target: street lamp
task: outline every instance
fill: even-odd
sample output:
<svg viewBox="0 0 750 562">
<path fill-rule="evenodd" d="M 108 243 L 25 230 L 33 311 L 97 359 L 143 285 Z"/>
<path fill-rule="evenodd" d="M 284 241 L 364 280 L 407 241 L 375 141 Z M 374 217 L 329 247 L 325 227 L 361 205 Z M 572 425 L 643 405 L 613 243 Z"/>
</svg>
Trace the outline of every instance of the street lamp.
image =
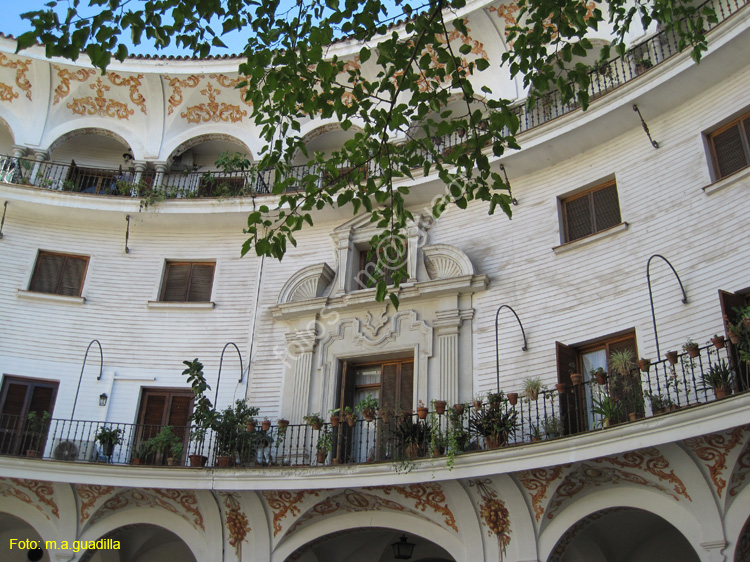
<svg viewBox="0 0 750 562">
<path fill-rule="evenodd" d="M 414 549 L 416 545 L 407 541 L 407 536 L 406 538 L 405 533 L 399 540 L 391 545 L 393 550 L 394 558 L 401 560 L 408 560 L 412 558 L 412 554 Z"/>
</svg>

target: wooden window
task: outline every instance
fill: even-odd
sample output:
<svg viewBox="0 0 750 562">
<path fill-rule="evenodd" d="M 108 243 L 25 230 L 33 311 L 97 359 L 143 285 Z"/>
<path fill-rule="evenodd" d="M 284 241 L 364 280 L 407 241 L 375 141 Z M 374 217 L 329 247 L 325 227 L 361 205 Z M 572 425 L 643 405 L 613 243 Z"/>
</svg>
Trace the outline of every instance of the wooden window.
<svg viewBox="0 0 750 562">
<path fill-rule="evenodd" d="M 164 426 L 171 425 L 174 433 L 182 441 L 185 453 L 187 449 L 189 435 L 187 429 L 190 422 L 189 418 L 192 413 L 194 396 L 191 390 L 175 389 L 159 389 L 149 388 L 143 390 L 138 417 L 138 428 L 136 440 L 137 445 L 158 434 Z M 166 458 L 150 458 L 151 463 L 162 464 L 166 463 Z"/>
<path fill-rule="evenodd" d="M 21 454 L 27 446 L 28 437 L 24 433 L 25 423 L 30 412 L 35 412 L 41 417 L 45 411 L 52 414 L 54 407 L 58 385 L 57 381 L 40 380 L 17 377 L 5 376 L 0 394 L 0 454 Z M 43 440 L 38 449 L 44 450 Z"/>
<path fill-rule="evenodd" d="M 594 396 L 598 388 L 596 384 L 590 382 L 591 376 L 590 371 L 600 367 L 610 374 L 608 389 L 611 396 L 625 404 L 624 418 L 611 422 L 626 421 L 627 413 L 634 412 L 643 415 L 643 398 L 640 386 L 640 378 L 637 368 L 638 355 L 636 345 L 635 334 L 633 331 L 600 339 L 591 343 L 575 346 L 568 346 L 556 341 L 557 354 L 558 382 L 566 384 L 567 392 L 560 397 L 560 409 L 565 433 L 573 433 L 593 429 L 595 420 L 591 412 Z M 627 350 L 632 351 L 633 371 L 634 375 L 630 377 L 620 377 L 612 374 L 609 367 L 611 352 Z M 570 375 L 571 370 L 584 375 L 584 383 L 591 383 L 573 387 Z"/>
<path fill-rule="evenodd" d="M 88 257 L 76 256 L 47 252 L 39 252 L 34 272 L 29 289 L 31 291 L 56 294 L 68 296 L 80 296 L 83 283 L 88 263 Z"/>
<path fill-rule="evenodd" d="M 620 224 L 621 220 L 616 183 L 615 180 L 599 185 L 582 193 L 561 200 L 564 220 L 565 242 L 570 242 L 610 228 Z"/>
<path fill-rule="evenodd" d="M 165 273 L 165 277 L 162 289 L 161 301 L 170 302 L 210 302 L 214 274 L 215 264 L 203 262 L 168 262 Z"/>
<path fill-rule="evenodd" d="M 750 114 L 747 114 L 716 131 L 709 136 L 716 175 L 718 180 L 750 165 Z"/>
</svg>

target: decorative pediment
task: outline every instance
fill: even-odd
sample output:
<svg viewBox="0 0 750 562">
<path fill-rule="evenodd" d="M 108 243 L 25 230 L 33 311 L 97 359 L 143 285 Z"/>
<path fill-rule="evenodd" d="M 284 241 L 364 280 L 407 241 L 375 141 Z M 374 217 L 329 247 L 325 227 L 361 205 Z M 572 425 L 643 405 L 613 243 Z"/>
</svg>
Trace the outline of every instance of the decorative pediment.
<svg viewBox="0 0 750 562">
<path fill-rule="evenodd" d="M 291 276 L 282 289 L 276 303 L 281 304 L 309 300 L 323 296 L 326 289 L 331 283 L 334 277 L 334 271 L 325 263 L 319 263 L 304 268 Z"/>
<path fill-rule="evenodd" d="M 473 265 L 465 253 L 453 246 L 445 244 L 434 244 L 436 245 L 423 246 L 422 250 L 424 257 L 425 267 L 431 280 L 445 279 L 459 277 L 467 275 L 474 275 L 474 270 Z"/>
</svg>

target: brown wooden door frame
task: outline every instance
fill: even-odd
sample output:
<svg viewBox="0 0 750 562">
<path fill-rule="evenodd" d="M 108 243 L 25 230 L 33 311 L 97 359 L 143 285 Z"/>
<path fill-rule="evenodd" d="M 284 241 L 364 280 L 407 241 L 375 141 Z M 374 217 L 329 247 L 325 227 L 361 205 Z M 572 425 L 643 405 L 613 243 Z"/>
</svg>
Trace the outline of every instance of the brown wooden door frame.
<svg viewBox="0 0 750 562">
<path fill-rule="evenodd" d="M 190 389 L 178 388 L 146 387 L 142 387 L 137 418 L 137 428 L 132 446 L 134 447 L 158 433 L 163 426 L 173 425 L 173 432 L 183 440 L 183 460 L 188 452 L 189 436 L 185 429 L 189 424 L 189 418 L 192 413 L 194 402 L 194 395 Z M 146 424 L 147 408 L 147 402 L 149 397 L 164 396 L 165 400 L 162 408 L 161 417 L 158 423 L 152 423 Z M 171 423 L 174 404 L 174 398 L 191 398 L 182 422 L 176 425 Z M 166 459 L 157 458 L 153 459 L 155 464 L 163 464 Z"/>
<path fill-rule="evenodd" d="M 44 410 L 52 415 L 59 385 L 59 381 L 16 376 L 12 375 L 4 375 L 0 389 L 0 452 L 7 454 L 20 454 L 25 440 L 24 427 L 31 405 L 35 388 L 48 388 L 52 390 L 48 403 L 48 408 L 43 408 L 36 413 L 41 414 Z M 10 414 L 5 415 L 9 407 L 6 402 L 9 388 L 13 384 L 27 386 L 21 407 L 13 408 L 18 412 L 16 420 L 12 418 Z M 40 449 L 44 448 L 46 438 L 40 443 Z"/>
</svg>

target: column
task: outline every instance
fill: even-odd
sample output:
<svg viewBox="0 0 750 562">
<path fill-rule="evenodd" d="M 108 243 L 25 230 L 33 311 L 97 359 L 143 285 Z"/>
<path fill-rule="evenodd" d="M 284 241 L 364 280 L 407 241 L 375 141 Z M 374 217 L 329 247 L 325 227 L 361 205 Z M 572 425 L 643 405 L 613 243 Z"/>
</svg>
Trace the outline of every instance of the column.
<svg viewBox="0 0 750 562">
<path fill-rule="evenodd" d="M 292 424 L 302 424 L 302 418 L 309 413 L 308 409 L 313 355 L 316 341 L 315 330 L 300 330 L 286 335 L 289 353 L 294 356 L 294 371 L 292 385 L 293 390 L 291 404 L 289 410 L 285 413 L 289 418 Z"/>
<path fill-rule="evenodd" d="M 29 182 L 33 185 L 37 185 L 37 176 L 41 168 L 42 164 L 48 157 L 48 153 L 45 151 L 34 151 L 35 162 L 32 169 L 29 179 Z"/>
<path fill-rule="evenodd" d="M 459 391 L 458 387 L 459 373 L 459 329 L 462 320 L 458 309 L 436 312 L 437 318 L 433 323 L 437 338 L 437 355 L 439 366 L 439 381 L 437 394 L 433 398 L 445 400 L 450 404 L 455 404 L 459 399 Z"/>
<path fill-rule="evenodd" d="M 167 171 L 167 167 L 165 163 L 156 163 L 155 168 L 156 172 L 152 189 L 157 191 L 161 186 L 164 180 L 165 175 Z"/>
<path fill-rule="evenodd" d="M 141 186 L 142 177 L 144 172 L 146 168 L 146 162 L 142 161 L 135 161 L 134 164 L 135 174 L 133 178 L 134 189 L 133 189 L 136 193 L 131 192 L 131 196 L 135 197 L 139 195 L 143 190 Z"/>
</svg>

